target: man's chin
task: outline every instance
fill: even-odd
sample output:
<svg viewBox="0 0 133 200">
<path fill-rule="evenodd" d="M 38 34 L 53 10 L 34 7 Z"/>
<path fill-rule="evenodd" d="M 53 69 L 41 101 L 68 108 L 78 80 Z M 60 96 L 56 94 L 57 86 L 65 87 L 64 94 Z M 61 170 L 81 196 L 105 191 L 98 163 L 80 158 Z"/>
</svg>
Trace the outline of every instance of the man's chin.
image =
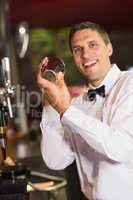
<svg viewBox="0 0 133 200">
<path fill-rule="evenodd" d="M 83 73 L 86 77 L 90 76 L 92 73 L 92 69 L 90 68 L 88 68 L 84 70 Z"/>
<path fill-rule="evenodd" d="M 94 64 L 85 68 L 83 68 L 83 71 L 84 75 L 88 77 L 90 75 L 94 72 L 97 67 L 97 63 L 95 64 Z"/>
</svg>

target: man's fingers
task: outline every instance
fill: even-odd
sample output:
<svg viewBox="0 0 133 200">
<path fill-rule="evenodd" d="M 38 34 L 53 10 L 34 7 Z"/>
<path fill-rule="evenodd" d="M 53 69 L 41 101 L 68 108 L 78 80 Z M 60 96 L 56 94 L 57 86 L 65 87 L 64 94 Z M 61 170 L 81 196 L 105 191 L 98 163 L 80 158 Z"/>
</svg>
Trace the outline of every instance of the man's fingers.
<svg viewBox="0 0 133 200">
<path fill-rule="evenodd" d="M 51 82 L 43 78 L 42 77 L 42 76 L 38 74 L 37 79 L 37 83 L 38 81 L 39 86 L 45 90 L 49 90 L 54 87 L 54 84 Z"/>
<path fill-rule="evenodd" d="M 64 86 L 65 84 L 64 78 L 64 74 L 61 72 L 60 71 L 57 75 L 57 84 L 60 88 Z"/>
<path fill-rule="evenodd" d="M 37 69 L 37 73 L 42 73 L 45 69 L 48 63 L 48 57 L 45 57 L 39 65 L 38 65 Z"/>
<path fill-rule="evenodd" d="M 44 88 L 45 87 L 49 84 L 48 81 L 43 78 L 42 77 L 42 73 L 45 69 L 47 65 L 48 61 L 48 57 L 45 57 L 39 65 L 38 64 L 37 71 L 37 82 L 39 85 L 39 86 Z"/>
<path fill-rule="evenodd" d="M 41 68 L 41 72 L 44 72 L 48 63 L 48 57 L 46 57 L 42 60 L 40 70 Z"/>
</svg>

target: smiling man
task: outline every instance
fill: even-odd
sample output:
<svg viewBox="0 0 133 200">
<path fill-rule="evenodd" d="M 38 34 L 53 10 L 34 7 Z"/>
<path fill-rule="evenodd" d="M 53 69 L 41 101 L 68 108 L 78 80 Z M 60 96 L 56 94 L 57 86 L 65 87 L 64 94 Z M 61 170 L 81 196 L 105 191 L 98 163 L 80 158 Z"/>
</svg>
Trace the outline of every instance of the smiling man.
<svg viewBox="0 0 133 200">
<path fill-rule="evenodd" d="M 77 67 L 88 79 L 88 91 L 83 93 L 77 97 L 71 99 L 68 89 L 64 81 L 64 77 L 62 73 L 58 73 L 56 83 L 52 83 L 42 77 L 41 72 L 41 67 L 47 65 L 47 61 L 46 57 L 38 67 L 37 80 L 39 85 L 43 88 L 45 95 L 50 105 L 44 106 L 41 123 L 42 135 L 41 149 L 43 158 L 46 164 L 53 169 L 63 169 L 76 160 L 80 180 L 81 188 L 84 194 L 88 199 L 107 200 L 133 200 L 133 72 L 121 72 L 116 64 L 111 64 L 110 60 L 113 50 L 108 34 L 97 24 L 90 22 L 84 22 L 73 26 L 70 32 L 69 43 L 72 54 Z"/>
<path fill-rule="evenodd" d="M 99 33 L 94 30 L 86 28 L 80 31 L 77 31 L 72 39 L 71 43 L 71 47 L 74 59 L 79 69 L 84 75 L 88 77 L 90 82 L 95 86 L 100 85 L 98 84 L 102 81 L 109 70 L 111 66 L 109 56 L 113 55 L 112 54 L 112 46 L 109 39 L 107 39 L 107 41 L 103 39 Z"/>
</svg>

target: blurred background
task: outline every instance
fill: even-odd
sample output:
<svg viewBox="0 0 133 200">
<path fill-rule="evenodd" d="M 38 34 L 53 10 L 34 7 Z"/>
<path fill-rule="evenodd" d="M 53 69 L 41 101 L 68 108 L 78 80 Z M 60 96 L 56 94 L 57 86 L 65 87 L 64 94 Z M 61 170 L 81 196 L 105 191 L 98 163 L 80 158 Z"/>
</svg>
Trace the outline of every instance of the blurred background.
<svg viewBox="0 0 133 200">
<path fill-rule="evenodd" d="M 12 100 L 12 105 L 14 118 L 9 120 L 7 132 L 7 145 L 8 155 L 15 159 L 27 159 L 28 165 L 38 168 L 37 163 L 33 166 L 31 162 L 40 162 L 41 157 L 40 148 L 41 133 L 40 130 L 40 124 L 42 108 L 42 95 L 36 83 L 36 77 L 35 77 L 37 66 L 43 57 L 55 55 L 63 59 L 66 65 L 65 79 L 68 86 L 75 85 L 81 85 L 85 83 L 85 79 L 76 69 L 68 47 L 68 35 L 70 27 L 75 24 L 87 20 L 101 24 L 109 33 L 114 47 L 114 53 L 112 57 L 112 63 L 115 62 L 123 70 L 132 70 L 133 64 L 133 13 L 133 1 L 131 0 L 122 1 L 104 0 L 100 1 L 96 0 L 30 0 L 0 0 L 0 60 L 4 57 L 10 57 L 10 62 L 11 70 L 12 84 L 16 86 L 15 94 Z M 39 170 L 45 169 L 48 170 L 44 163 L 42 161 Z M 69 174 L 74 172 L 69 168 Z M 69 177 L 67 172 L 67 177 L 69 183 Z M 51 169 L 48 173 L 53 173 Z M 70 194 L 68 199 L 72 199 Z M 37 157 L 36 161 L 33 160 Z"/>
</svg>

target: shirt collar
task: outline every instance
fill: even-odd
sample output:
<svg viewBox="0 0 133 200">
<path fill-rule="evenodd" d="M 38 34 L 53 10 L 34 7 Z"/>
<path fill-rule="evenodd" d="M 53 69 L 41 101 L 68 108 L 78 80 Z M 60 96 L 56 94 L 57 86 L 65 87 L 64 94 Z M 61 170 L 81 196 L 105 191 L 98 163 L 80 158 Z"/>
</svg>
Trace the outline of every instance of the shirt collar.
<svg viewBox="0 0 133 200">
<path fill-rule="evenodd" d="M 113 85 L 115 84 L 118 79 L 118 77 L 119 77 L 121 72 L 117 65 L 116 64 L 112 64 L 112 66 L 102 82 L 100 84 L 98 87 L 103 86 L 101 85 L 105 85 L 106 95 L 109 93 L 110 89 L 112 89 Z M 89 85 L 90 88 L 95 89 L 97 88 L 91 85 Z"/>
</svg>

